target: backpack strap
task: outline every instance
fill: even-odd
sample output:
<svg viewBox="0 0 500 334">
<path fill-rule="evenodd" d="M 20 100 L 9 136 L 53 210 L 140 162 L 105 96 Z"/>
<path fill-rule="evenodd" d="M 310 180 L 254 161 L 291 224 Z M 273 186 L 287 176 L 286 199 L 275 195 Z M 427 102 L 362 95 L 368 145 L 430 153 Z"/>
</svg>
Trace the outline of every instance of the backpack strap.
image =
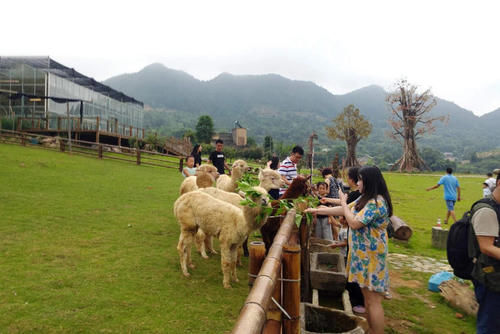
<svg viewBox="0 0 500 334">
<path fill-rule="evenodd" d="M 475 202 L 472 206 L 470 212 L 469 210 L 470 218 L 469 222 L 471 223 L 470 230 L 468 242 L 468 249 L 469 257 L 473 259 L 473 263 L 476 263 L 479 257 L 483 255 L 484 256 L 488 257 L 481 253 L 478 241 L 472 223 L 472 218 L 475 213 L 480 209 L 485 208 L 489 208 L 495 211 L 500 229 L 500 217 L 498 216 L 498 212 L 497 208 L 500 206 L 493 199 L 488 197 L 489 198 L 484 198 Z"/>
</svg>

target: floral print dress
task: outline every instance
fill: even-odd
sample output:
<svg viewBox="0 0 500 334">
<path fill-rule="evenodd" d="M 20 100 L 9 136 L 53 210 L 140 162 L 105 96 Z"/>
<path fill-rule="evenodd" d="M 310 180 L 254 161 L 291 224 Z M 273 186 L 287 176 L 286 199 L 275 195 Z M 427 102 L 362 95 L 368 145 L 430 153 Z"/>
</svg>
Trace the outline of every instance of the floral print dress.
<svg viewBox="0 0 500 334">
<path fill-rule="evenodd" d="M 356 219 L 366 226 L 356 230 L 350 229 L 348 241 L 350 249 L 349 250 L 347 264 L 347 281 L 358 283 L 360 287 L 367 288 L 372 291 L 384 293 L 389 290 L 389 273 L 387 265 L 388 243 L 387 227 L 389 222 L 387 204 L 382 196 L 378 196 L 376 201 L 373 199 L 369 200 L 362 210 L 358 211 L 354 208 L 357 201 L 350 203 L 349 206 L 354 214 Z"/>
</svg>

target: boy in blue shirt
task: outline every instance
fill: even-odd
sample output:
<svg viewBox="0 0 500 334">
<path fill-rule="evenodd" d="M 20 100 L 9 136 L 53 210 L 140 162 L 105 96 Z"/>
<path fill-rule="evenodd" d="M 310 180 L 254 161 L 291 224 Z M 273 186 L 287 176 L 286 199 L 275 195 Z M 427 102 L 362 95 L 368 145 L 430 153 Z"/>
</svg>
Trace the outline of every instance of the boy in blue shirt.
<svg viewBox="0 0 500 334">
<path fill-rule="evenodd" d="M 444 198 L 446 203 L 447 209 L 447 214 L 444 223 L 447 224 L 450 216 L 452 217 L 454 222 L 456 222 L 456 218 L 455 214 L 454 209 L 455 202 L 461 200 L 460 195 L 460 188 L 459 183 L 456 177 L 452 175 L 452 168 L 447 168 L 447 174 L 440 179 L 438 183 L 434 186 L 430 187 L 425 190 L 429 191 L 435 189 L 442 185 L 444 186 Z"/>
</svg>

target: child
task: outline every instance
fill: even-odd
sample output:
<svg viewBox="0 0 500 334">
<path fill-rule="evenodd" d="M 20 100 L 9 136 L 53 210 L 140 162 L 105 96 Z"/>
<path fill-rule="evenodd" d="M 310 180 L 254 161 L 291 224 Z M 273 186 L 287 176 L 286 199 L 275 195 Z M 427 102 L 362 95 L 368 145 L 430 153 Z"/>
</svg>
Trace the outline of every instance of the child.
<svg viewBox="0 0 500 334">
<path fill-rule="evenodd" d="M 195 159 L 193 156 L 188 156 L 186 159 L 186 167 L 183 168 L 182 173 L 183 177 L 185 177 L 194 176 L 196 173 L 196 167 L 194 167 Z"/>
<path fill-rule="evenodd" d="M 489 183 L 484 182 L 482 185 L 483 187 L 483 198 L 485 198 L 491 196 L 492 193 L 488 184 Z"/>
<path fill-rule="evenodd" d="M 315 230 L 315 237 L 327 240 L 333 241 L 332 229 L 329 220 L 329 216 L 317 215 Z M 318 196 L 320 199 L 327 196 L 329 191 L 328 185 L 324 182 L 318 182 L 316 185 L 318 193 Z"/>
</svg>

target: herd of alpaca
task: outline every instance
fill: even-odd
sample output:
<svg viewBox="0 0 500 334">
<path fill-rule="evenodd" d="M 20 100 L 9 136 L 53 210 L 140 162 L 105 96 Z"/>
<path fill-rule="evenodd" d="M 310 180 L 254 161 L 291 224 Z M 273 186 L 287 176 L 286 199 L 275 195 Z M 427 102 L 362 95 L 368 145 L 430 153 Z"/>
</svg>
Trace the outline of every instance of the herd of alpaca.
<svg viewBox="0 0 500 334">
<path fill-rule="evenodd" d="M 268 193 L 269 189 L 276 189 L 283 185 L 278 172 L 268 169 L 262 170 L 259 174 L 260 185 L 252 188 L 252 195 L 249 199 L 256 204 L 251 206 L 244 206 L 240 204 L 243 199 L 237 192 L 237 183 L 249 168 L 246 162 L 242 160 L 238 160 L 233 163 L 231 177 L 224 175 L 219 176 L 214 167 L 210 165 L 203 165 L 198 168 L 196 176 L 187 177 L 180 186 L 180 196 L 174 204 L 174 214 L 180 226 L 180 235 L 177 249 L 179 253 L 181 269 L 184 276 L 189 276 L 188 268 L 194 268 L 191 258 L 191 246 L 194 240 L 203 258 L 208 258 L 206 251 L 217 253 L 213 250 L 211 238 L 216 236 L 220 241 L 221 264 L 223 275 L 223 287 L 231 288 L 230 281 L 238 281 L 236 275 L 236 267 L 239 247 L 245 242 L 251 232 L 260 228 L 267 221 L 266 208 L 270 208 Z M 212 187 L 216 181 L 216 188 Z"/>
</svg>

